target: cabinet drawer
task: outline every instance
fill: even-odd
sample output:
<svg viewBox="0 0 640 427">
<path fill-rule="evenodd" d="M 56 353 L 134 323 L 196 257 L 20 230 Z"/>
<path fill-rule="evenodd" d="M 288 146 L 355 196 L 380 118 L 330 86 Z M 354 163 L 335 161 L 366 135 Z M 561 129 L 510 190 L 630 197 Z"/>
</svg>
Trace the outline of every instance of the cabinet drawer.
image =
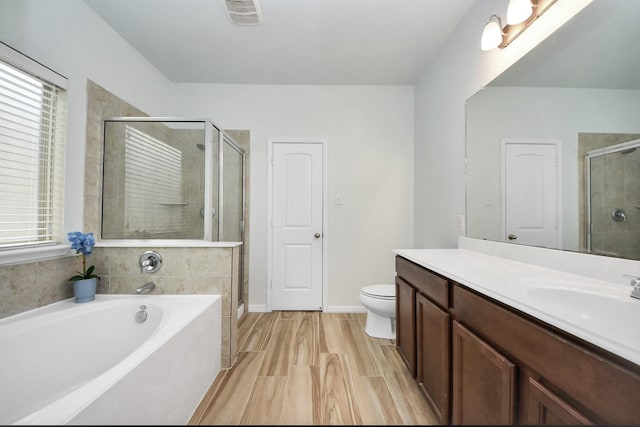
<svg viewBox="0 0 640 427">
<path fill-rule="evenodd" d="M 434 302 L 444 308 L 449 308 L 449 284 L 448 280 L 400 256 L 396 256 L 396 269 L 397 275 L 412 286 L 419 292 L 428 297 Z"/>
</svg>

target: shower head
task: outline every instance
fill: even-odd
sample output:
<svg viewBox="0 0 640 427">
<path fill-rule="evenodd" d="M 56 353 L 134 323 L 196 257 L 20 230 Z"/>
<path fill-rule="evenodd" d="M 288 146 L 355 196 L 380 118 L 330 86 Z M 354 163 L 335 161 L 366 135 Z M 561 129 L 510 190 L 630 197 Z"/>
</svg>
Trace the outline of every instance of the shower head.
<svg viewBox="0 0 640 427">
<path fill-rule="evenodd" d="M 636 147 L 631 147 L 633 148 L 629 148 L 621 151 L 619 152 L 623 155 L 629 154 L 635 151 L 636 151 Z"/>
<path fill-rule="evenodd" d="M 203 151 L 205 150 L 205 145 L 200 143 L 198 143 L 197 146 L 197 148 Z"/>
</svg>

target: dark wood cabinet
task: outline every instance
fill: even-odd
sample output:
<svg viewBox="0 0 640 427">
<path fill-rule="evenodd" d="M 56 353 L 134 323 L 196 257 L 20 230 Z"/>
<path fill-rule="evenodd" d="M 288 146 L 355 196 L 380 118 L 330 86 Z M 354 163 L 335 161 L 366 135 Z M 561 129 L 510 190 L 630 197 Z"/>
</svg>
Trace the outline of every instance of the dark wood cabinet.
<svg viewBox="0 0 640 427">
<path fill-rule="evenodd" d="M 640 368 L 592 345 L 582 342 L 568 333 L 553 328 L 525 314 L 460 285 L 456 284 L 453 288 L 454 307 L 451 311 L 452 316 L 475 334 L 507 356 L 520 368 L 527 370 L 532 378 L 547 389 L 543 416 L 536 421 L 530 414 L 540 410 L 540 390 L 532 392 L 529 379 L 519 386 L 520 401 L 518 423 L 546 422 L 545 419 L 560 413 L 560 408 L 573 408 L 572 412 L 598 424 L 637 424 L 640 420 Z M 567 403 L 554 411 L 551 401 Z"/>
<path fill-rule="evenodd" d="M 448 309 L 450 302 L 450 292 L 448 280 L 401 257 L 396 257 L 397 304 L 396 345 L 408 368 L 416 380 L 434 413 L 442 424 L 450 423 L 451 394 L 450 363 L 451 323 Z"/>
<path fill-rule="evenodd" d="M 416 375 L 416 340 L 415 323 L 416 319 L 415 312 L 415 289 L 398 276 L 396 279 L 396 347 L 414 379 Z"/>
<path fill-rule="evenodd" d="M 524 423 L 534 425 L 593 425 L 594 423 L 582 413 L 536 380 L 532 378 L 528 378 L 526 386 L 528 392 L 523 394 L 527 397 L 526 407 L 528 408 Z"/>
<path fill-rule="evenodd" d="M 450 412 L 450 389 L 451 385 L 450 376 L 450 348 L 451 338 L 450 317 L 449 313 L 440 308 L 419 292 L 416 296 L 416 331 L 417 353 L 417 371 L 416 380 L 441 424 L 447 424 L 451 423 Z"/>
<path fill-rule="evenodd" d="M 531 425 L 636 424 L 640 423 L 640 366 L 632 363 L 522 312 L 399 256 L 396 260 L 397 313 L 396 346 L 441 424 L 527 424 Z"/>
<path fill-rule="evenodd" d="M 453 394 L 453 424 L 498 425 L 514 424 L 516 419 L 516 366 L 505 357 L 456 321 L 452 324 L 453 350 L 453 382 L 452 386 Z"/>
</svg>

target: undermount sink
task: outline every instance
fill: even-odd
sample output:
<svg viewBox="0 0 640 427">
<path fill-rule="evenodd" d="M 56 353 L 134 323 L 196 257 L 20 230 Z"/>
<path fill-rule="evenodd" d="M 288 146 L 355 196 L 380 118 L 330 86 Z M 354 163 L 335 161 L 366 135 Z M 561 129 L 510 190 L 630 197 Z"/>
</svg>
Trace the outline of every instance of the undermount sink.
<svg viewBox="0 0 640 427">
<path fill-rule="evenodd" d="M 585 289 L 566 287 L 539 287 L 527 289 L 527 295 L 539 304 L 553 312 L 572 317 L 585 322 L 595 322 L 609 324 L 617 324 L 621 326 L 628 323 L 630 319 L 640 319 L 640 300 L 632 298 L 627 294 L 607 292 L 601 289 Z"/>
</svg>

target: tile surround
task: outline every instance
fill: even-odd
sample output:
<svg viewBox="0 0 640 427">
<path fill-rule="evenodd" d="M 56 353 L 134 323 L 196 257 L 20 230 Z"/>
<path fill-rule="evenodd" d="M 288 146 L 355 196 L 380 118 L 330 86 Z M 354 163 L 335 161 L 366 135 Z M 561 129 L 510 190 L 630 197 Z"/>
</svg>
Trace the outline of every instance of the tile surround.
<svg viewBox="0 0 640 427">
<path fill-rule="evenodd" d="M 0 318 L 6 317 L 56 302 L 73 296 L 73 288 L 68 278 L 81 268 L 81 262 L 79 257 L 67 257 L 58 259 L 41 261 L 0 267 Z"/>
<path fill-rule="evenodd" d="M 102 279 L 98 286 L 98 293 L 117 294 L 135 294 L 135 289 L 150 281 L 157 285 L 152 294 L 217 294 L 222 296 L 222 352 L 222 367 L 227 368 L 231 366 L 236 357 L 237 339 L 237 295 L 239 271 L 240 246 L 212 248 L 187 248 L 146 246 L 148 247 L 95 247 L 92 261 L 96 268 L 96 272 Z M 156 273 L 141 273 L 138 261 L 141 254 L 148 250 L 157 251 L 162 257 L 162 267 Z"/>
<path fill-rule="evenodd" d="M 237 344 L 237 300 L 240 250 L 242 246 L 228 247 L 164 247 L 160 246 L 116 247 L 99 247 L 99 242 L 92 260 L 96 266 L 96 270 L 102 279 L 99 285 L 99 292 L 118 294 L 134 293 L 136 288 L 151 280 L 157 284 L 153 294 L 219 294 L 223 296 L 222 329 L 222 368 L 230 367 L 235 359 Z M 90 165 L 102 165 L 102 120 L 108 117 L 149 116 L 88 79 L 87 84 L 87 101 L 86 158 L 84 200 L 84 231 L 93 230 L 98 235 L 101 228 L 102 194 L 101 166 L 96 168 Z M 151 274 L 141 273 L 138 262 L 140 255 L 147 250 L 155 250 L 163 256 L 163 266 L 158 272 Z"/>
</svg>

